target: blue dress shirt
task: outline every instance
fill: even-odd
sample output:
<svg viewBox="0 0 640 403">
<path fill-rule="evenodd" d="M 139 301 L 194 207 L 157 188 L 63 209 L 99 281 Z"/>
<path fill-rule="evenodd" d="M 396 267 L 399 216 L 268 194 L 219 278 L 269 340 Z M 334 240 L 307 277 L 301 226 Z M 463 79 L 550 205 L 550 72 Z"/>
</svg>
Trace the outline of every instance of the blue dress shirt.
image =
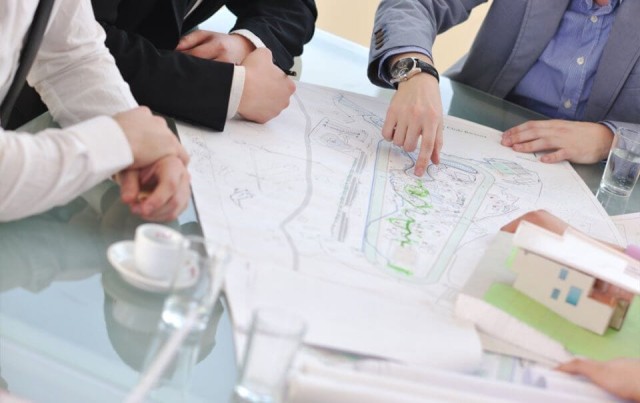
<svg viewBox="0 0 640 403">
<path fill-rule="evenodd" d="M 614 20 L 617 7 L 622 0 L 610 0 L 608 5 L 599 6 L 592 0 L 572 0 L 555 35 L 536 62 L 509 95 L 509 100 L 553 118 L 572 120 L 582 120 L 598 66 Z"/>
</svg>

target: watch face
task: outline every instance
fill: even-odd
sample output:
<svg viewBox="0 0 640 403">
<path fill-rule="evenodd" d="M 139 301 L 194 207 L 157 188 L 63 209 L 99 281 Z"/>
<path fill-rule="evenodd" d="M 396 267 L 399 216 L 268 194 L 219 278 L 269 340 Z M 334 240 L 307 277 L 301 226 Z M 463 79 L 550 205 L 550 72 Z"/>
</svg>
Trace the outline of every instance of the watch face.
<svg viewBox="0 0 640 403">
<path fill-rule="evenodd" d="M 391 75 L 393 78 L 397 78 L 405 76 L 415 65 L 415 61 L 411 58 L 405 58 L 401 59 L 394 64 L 391 71 Z"/>
</svg>

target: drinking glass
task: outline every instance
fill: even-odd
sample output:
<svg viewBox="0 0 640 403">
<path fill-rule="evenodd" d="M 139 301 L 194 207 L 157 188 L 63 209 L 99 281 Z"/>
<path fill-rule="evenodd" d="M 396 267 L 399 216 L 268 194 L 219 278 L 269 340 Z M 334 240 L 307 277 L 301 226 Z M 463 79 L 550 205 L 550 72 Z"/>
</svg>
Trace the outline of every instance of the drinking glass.
<svg viewBox="0 0 640 403">
<path fill-rule="evenodd" d="M 640 175 L 640 132 L 626 128 L 618 128 L 616 130 L 611 148 L 600 185 L 600 189 L 618 196 L 624 197 L 628 197 L 631 193 Z"/>
<path fill-rule="evenodd" d="M 278 309 L 267 308 L 258 310 L 254 312 L 238 384 L 234 389 L 233 402 L 270 403 L 279 403 L 283 401 L 285 393 L 287 374 L 294 356 L 303 338 L 306 327 L 304 320 L 294 313 Z"/>
<path fill-rule="evenodd" d="M 210 321 L 211 315 L 223 285 L 228 258 L 228 249 L 203 237 L 186 236 L 183 246 L 183 263 L 175 271 L 169 292 L 164 303 L 157 335 L 152 343 L 148 353 L 144 372 L 139 383 L 132 392 L 127 402 L 136 402 L 143 401 L 154 386 L 167 387 L 170 392 L 162 393 L 172 395 L 179 400 L 185 400 L 192 369 L 197 360 L 202 337 Z"/>
</svg>

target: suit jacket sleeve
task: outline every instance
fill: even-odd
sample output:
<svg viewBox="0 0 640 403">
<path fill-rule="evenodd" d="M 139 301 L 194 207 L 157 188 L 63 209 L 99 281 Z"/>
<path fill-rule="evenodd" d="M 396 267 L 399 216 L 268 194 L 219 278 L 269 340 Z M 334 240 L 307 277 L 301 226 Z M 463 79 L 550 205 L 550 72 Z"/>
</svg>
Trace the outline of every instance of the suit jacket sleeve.
<svg viewBox="0 0 640 403">
<path fill-rule="evenodd" d="M 105 43 L 114 57 L 122 75 L 129 84 L 132 92 L 137 101 L 160 113 L 217 130 L 224 130 L 234 67 L 232 64 L 200 59 L 174 51 L 178 38 L 146 38 L 136 33 L 124 31 L 113 24 L 117 17 L 117 1 L 110 10 L 102 3 L 98 7 L 94 1 L 96 17 L 106 31 L 107 38 Z"/>
<path fill-rule="evenodd" d="M 258 36 L 273 53 L 274 61 L 280 68 L 289 69 L 293 64 L 293 57 L 302 54 L 304 44 L 308 42 L 313 35 L 315 23 L 317 16 L 317 10 L 313 0 L 262 0 L 258 1 L 236 0 L 227 3 L 227 8 L 239 18 L 233 30 L 246 29 Z"/>
<path fill-rule="evenodd" d="M 391 49 L 401 47 L 418 47 L 431 52 L 436 35 L 468 19 L 472 9 L 488 0 L 383 0 L 380 4 L 376 13 L 369 58 L 368 76 L 371 82 L 377 85 L 388 87 L 387 83 L 378 77 L 379 64 L 384 55 Z"/>
</svg>

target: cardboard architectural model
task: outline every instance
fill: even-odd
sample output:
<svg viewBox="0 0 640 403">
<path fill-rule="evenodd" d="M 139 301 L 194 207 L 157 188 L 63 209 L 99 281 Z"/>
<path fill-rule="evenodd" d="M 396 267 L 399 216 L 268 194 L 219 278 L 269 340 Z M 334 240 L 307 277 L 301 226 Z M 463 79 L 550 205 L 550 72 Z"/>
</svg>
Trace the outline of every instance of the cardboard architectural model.
<svg viewBox="0 0 640 403">
<path fill-rule="evenodd" d="M 611 247 L 570 228 L 561 236 L 527 222 L 521 222 L 514 237 L 515 253 L 511 262 L 511 268 L 516 274 L 516 279 L 513 284 L 514 288 L 572 322 L 602 336 L 609 327 L 619 330 L 622 326 L 627 312 L 634 296 L 640 293 L 640 262 Z"/>
</svg>

